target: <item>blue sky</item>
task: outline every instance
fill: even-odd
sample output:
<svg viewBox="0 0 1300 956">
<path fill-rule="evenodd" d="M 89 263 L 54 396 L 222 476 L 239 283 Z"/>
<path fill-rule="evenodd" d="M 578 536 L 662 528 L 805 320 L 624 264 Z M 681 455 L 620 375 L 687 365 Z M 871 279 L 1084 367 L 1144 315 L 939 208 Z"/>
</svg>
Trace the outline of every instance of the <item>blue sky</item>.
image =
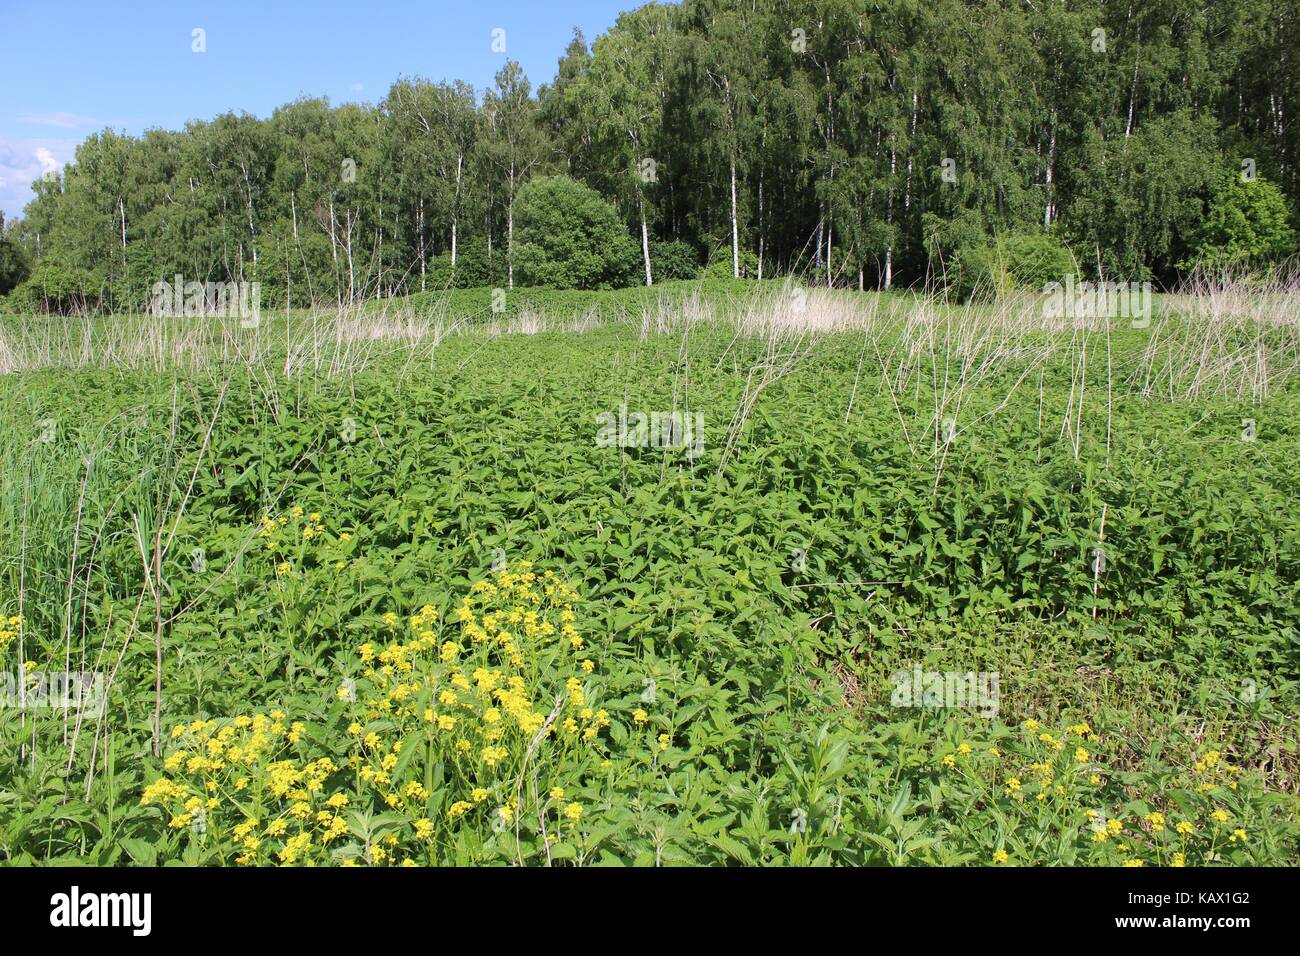
<svg viewBox="0 0 1300 956">
<path fill-rule="evenodd" d="M 152 127 L 178 129 L 189 119 L 208 119 L 229 109 L 267 116 L 277 106 L 303 95 L 325 95 L 334 103 L 378 101 L 399 74 L 463 80 L 482 90 L 509 57 L 520 62 L 535 87 L 551 80 L 574 26 L 581 28 L 589 42 L 611 25 L 620 11 L 638 6 L 642 0 L 470 0 L 325 0 L 302 2 L 231 0 L 135 2 L 123 0 L 0 0 L 0 57 L 6 81 L 0 85 L 0 207 L 8 218 L 18 215 L 31 196 L 30 183 L 46 169 L 73 160 L 76 145 L 88 134 L 108 125 L 134 135 Z M 206 31 L 206 53 L 192 52 L 194 28 Z M 506 53 L 492 51 L 493 29 L 505 29 Z"/>
</svg>

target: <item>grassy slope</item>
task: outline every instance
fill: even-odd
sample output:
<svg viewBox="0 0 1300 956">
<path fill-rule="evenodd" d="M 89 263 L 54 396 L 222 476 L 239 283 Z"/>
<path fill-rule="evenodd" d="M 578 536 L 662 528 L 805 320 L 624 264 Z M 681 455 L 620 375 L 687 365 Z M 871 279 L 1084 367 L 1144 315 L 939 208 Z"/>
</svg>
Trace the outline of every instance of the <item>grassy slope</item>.
<svg viewBox="0 0 1300 956">
<path fill-rule="evenodd" d="M 652 728 L 672 735 L 672 749 L 630 763 L 607 817 L 612 831 L 590 857 L 640 861 L 657 847 L 679 861 L 989 862 L 1003 848 L 1015 862 L 1167 860 L 1174 849 L 1126 852 L 1088 840 L 1086 809 L 1150 830 L 1143 815 L 1182 807 L 1208 833 L 1211 807 L 1229 807 L 1250 841 L 1195 843 L 1202 858 L 1239 862 L 1295 861 L 1296 581 L 1300 558 L 1294 491 L 1300 484 L 1294 389 L 1254 409 L 1218 400 L 1179 405 L 1120 395 L 1108 426 L 1102 397 L 1086 411 L 1078 459 L 1060 427 L 1072 393 L 1068 358 L 1046 365 L 1001 408 L 1009 382 L 998 376 L 967 397 L 961 432 L 940 475 L 917 426 L 929 414 L 929 381 L 896 407 L 871 369 L 857 377 L 862 338 L 835 335 L 761 396 L 737 452 L 718 475 L 720 446 L 762 347 L 718 330 L 640 340 L 628 325 L 581 334 L 447 339 L 430 368 L 375 368 L 350 383 L 233 379 L 213 433 L 211 453 L 165 569 L 171 609 L 202 599 L 166 630 L 164 730 L 179 721 L 277 706 L 328 728 L 339 719 L 325 704 L 360 640 L 376 632 L 379 615 L 431 602 L 443 609 L 486 572 L 495 548 L 558 571 L 585 596 L 584 629 L 599 648 L 604 695 L 626 736 L 647 678 L 657 681 Z M 3 476 L 0 480 L 0 609 L 13 614 L 22 584 L 29 659 L 63 661 L 65 618 L 84 619 L 92 652 L 106 631 L 115 649 L 144 579 L 128 516 L 156 514 L 167 475 L 183 491 L 219 387 L 109 371 L 27 373 L 0 382 Z M 64 789 L 61 721 L 38 725 L 36 771 L 0 761 L 0 857 L 88 852 L 106 861 L 144 843 L 210 861 L 136 800 L 158 766 L 149 755 L 153 652 L 151 625 L 130 641 L 112 699 L 113 776 L 101 745 L 90 806 L 56 822 L 52 808 Z M 594 414 L 609 409 L 671 410 L 689 382 L 690 407 L 705 414 L 707 453 L 692 465 L 677 451 L 597 449 Z M 238 552 L 261 514 L 296 505 L 322 514 L 346 567 L 300 555 L 301 582 L 288 594 L 264 554 Z M 890 706 L 891 673 L 915 664 L 937 671 L 998 671 L 1001 711 L 992 723 L 964 710 L 907 710 Z M 85 454 L 98 454 L 82 504 L 82 549 L 98 530 L 87 600 L 67 603 L 68 564 Z M 1207 750 L 1247 769 L 1240 787 L 1198 792 Z M 638 307 L 639 295 L 568 296 L 539 295 L 542 308 Z M 1104 502 L 1108 563 L 1094 599 L 1091 558 Z M 10 754 L 33 730 L 10 711 L 0 721 Z M 190 567 L 195 546 L 224 574 L 215 585 Z M 58 419 L 54 443 L 34 441 L 35 421 Z M 1239 441 L 1240 418 L 1260 420 L 1256 442 Z M 1014 727 L 1029 718 L 1044 722 L 1052 741 Z M 1089 751 L 1089 773 L 1068 764 L 1076 745 Z M 1088 387 L 1104 397 L 1107 382 L 1097 363 Z M 1050 781 L 1028 765 L 1061 760 Z M 806 569 L 791 570 L 793 550 L 807 550 Z M 1085 720 L 1093 740 L 1062 731 Z M 1019 799 L 1011 779 L 1044 801 Z M 1116 341 L 1120 363 L 1137 342 Z M 176 394 L 178 439 L 169 441 Z"/>
</svg>

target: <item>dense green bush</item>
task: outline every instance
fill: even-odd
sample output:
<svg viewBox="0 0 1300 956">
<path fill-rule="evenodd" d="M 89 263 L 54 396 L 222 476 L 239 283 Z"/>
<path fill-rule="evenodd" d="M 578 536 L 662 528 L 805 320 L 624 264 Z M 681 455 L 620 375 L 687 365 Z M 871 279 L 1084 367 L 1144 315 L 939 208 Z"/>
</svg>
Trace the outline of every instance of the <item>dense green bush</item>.
<svg viewBox="0 0 1300 956">
<path fill-rule="evenodd" d="M 514 252 L 516 279 L 520 284 L 567 289 L 612 288 L 627 285 L 633 281 L 639 257 L 635 245 L 613 206 L 603 200 L 598 192 L 567 176 L 534 178 L 520 190 L 516 203 L 516 242 Z"/>
<path fill-rule="evenodd" d="M 715 279 L 729 279 L 734 278 L 732 251 L 729 245 L 715 248 L 702 274 L 702 278 Z M 758 259 L 755 253 L 742 249 L 739 256 L 740 278 L 747 279 L 757 278 L 758 268 Z"/>
<path fill-rule="evenodd" d="M 283 307 L 287 295 L 294 307 L 305 307 L 315 302 L 330 302 L 347 289 L 346 262 L 336 263 L 328 237 L 322 233 L 304 229 L 296 236 L 283 224 L 277 223 L 263 234 L 257 274 L 253 277 L 262 284 L 263 304 L 274 307 Z M 164 268 L 161 272 L 163 278 L 171 281 Z M 155 282 L 160 273 L 154 273 Z"/>
<path fill-rule="evenodd" d="M 99 307 L 99 293 L 102 283 L 85 271 L 65 266 L 47 259 L 39 261 L 28 277 L 16 286 L 6 298 L 8 307 L 17 312 L 43 312 L 66 313 Z"/>
<path fill-rule="evenodd" d="M 1079 274 L 1076 262 L 1069 249 L 1050 233 L 1033 232 L 1029 233 L 1012 233 L 961 245 L 957 248 L 951 268 L 946 277 L 949 292 L 964 302 L 972 297 L 985 298 L 1007 294 L 1016 290 L 1040 290 L 1050 282 L 1062 283 L 1068 277 Z"/>
<path fill-rule="evenodd" d="M 0 227 L 0 297 L 5 295 L 26 278 L 30 271 L 30 266 L 20 247 L 2 232 Z M 3 217 L 0 215 L 0 226 L 3 227 Z"/>
<path fill-rule="evenodd" d="M 1192 255 L 1180 265 L 1184 268 L 1264 265 L 1287 257 L 1300 249 L 1300 239 L 1290 223 L 1286 198 L 1276 185 L 1261 178 L 1247 181 L 1234 172 L 1221 174 L 1193 242 Z"/>
<path fill-rule="evenodd" d="M 692 245 L 684 241 L 677 240 L 669 242 L 650 242 L 650 249 L 654 281 L 662 281 L 694 279 L 700 275 L 700 262 L 698 253 Z"/>
<path fill-rule="evenodd" d="M 507 260 L 504 246 L 495 245 L 489 257 L 486 240 L 474 236 L 458 246 L 456 262 L 453 270 L 450 251 L 445 252 L 429 261 L 426 287 L 432 289 L 459 289 L 504 287 L 507 282 Z M 418 290 L 419 276 L 413 276 L 412 280 Z"/>
</svg>

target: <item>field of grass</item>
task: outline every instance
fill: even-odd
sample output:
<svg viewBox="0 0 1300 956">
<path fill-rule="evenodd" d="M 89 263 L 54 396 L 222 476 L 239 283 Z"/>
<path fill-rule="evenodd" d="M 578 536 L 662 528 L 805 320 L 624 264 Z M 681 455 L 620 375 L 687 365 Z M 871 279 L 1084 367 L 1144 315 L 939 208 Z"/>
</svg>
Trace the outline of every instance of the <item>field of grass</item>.
<svg viewBox="0 0 1300 956">
<path fill-rule="evenodd" d="M 489 289 L 281 317 L 244 331 L 207 320 L 6 318 L 0 325 L 0 692 L 0 862 L 414 865 L 463 863 L 1144 865 L 1293 864 L 1300 853 L 1296 678 L 1300 675 L 1300 367 L 1295 298 L 1205 296 L 1165 300 L 1148 329 L 1103 320 L 1043 322 L 1029 302 L 951 308 L 925 300 L 728 283 L 606 293 L 511 293 L 506 313 L 492 314 Z M 684 447 L 607 447 L 598 415 L 678 412 L 703 426 Z M 77 709 L 40 706 L 40 675 L 84 671 L 102 676 L 102 694 Z M 943 675 L 970 675 L 973 697 Z"/>
</svg>

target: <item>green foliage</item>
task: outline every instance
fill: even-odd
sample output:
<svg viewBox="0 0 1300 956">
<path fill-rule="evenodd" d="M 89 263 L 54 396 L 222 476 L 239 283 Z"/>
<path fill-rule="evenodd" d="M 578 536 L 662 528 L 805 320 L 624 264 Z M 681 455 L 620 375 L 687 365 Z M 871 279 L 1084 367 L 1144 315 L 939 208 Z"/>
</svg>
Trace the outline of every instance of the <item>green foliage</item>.
<svg viewBox="0 0 1300 956">
<path fill-rule="evenodd" d="M 0 214 L 0 296 L 6 295 L 27 277 L 30 272 L 30 265 L 24 252 L 4 230 L 3 216 Z"/>
<path fill-rule="evenodd" d="M 595 308 L 607 325 L 582 335 L 449 336 L 414 373 L 411 352 L 382 356 L 349 379 L 290 378 L 232 368 L 217 376 L 86 368 L 25 371 L 0 377 L 0 616 L 0 672 L 64 670 L 65 655 L 114 672 L 104 715 L 65 744 L 63 712 L 0 708 L 0 861 L 121 865 L 246 863 L 943 864 L 1153 864 L 1279 864 L 1300 854 L 1294 782 L 1300 645 L 1300 517 L 1290 505 L 1300 476 L 1300 400 L 1290 384 L 1253 406 L 1215 397 L 1177 403 L 1130 388 L 1150 335 L 1116 330 L 1113 402 L 1081 418 L 1079 447 L 1059 431 L 1080 390 L 1105 395 L 1110 368 L 1061 348 L 1017 391 L 1028 358 L 1012 358 L 964 396 L 961 427 L 938 476 L 922 435 L 947 370 L 941 353 L 898 401 L 863 399 L 888 387 L 857 332 L 818 339 L 810 361 L 763 392 L 725 465 L 720 446 L 766 343 L 701 323 L 690 333 L 690 408 L 705 415 L 705 454 L 692 461 L 673 449 L 596 447 L 594 415 L 609 408 L 672 409 L 683 337 L 640 334 L 640 309 L 661 294 L 724 300 L 753 283 L 719 282 L 610 291 L 509 290 L 506 307 L 570 316 Z M 573 621 L 556 606 L 543 615 L 562 640 L 510 621 L 516 649 L 477 639 L 457 609 L 493 572 L 495 550 L 573 586 Z M 518 717 L 498 742 L 485 740 L 491 702 L 474 693 L 441 699 L 457 668 L 517 674 L 527 686 L 531 727 L 582 682 L 583 706 L 566 705 L 532 758 Z M 919 665 L 929 672 L 1000 672 L 999 712 L 895 704 L 895 674 Z M 182 495 L 193 475 L 194 495 L 165 558 L 156 606 L 133 529 L 166 526 L 159 502 Z M 259 713 L 266 745 L 210 768 L 212 737 L 246 748 Z M 163 643 L 162 754 L 153 751 L 155 633 Z M 488 308 L 491 289 L 456 290 L 447 307 L 461 315 Z M 89 571 L 69 602 L 66 573 L 73 554 Z M 634 349 L 637 365 L 611 376 L 610 357 Z M 517 794 L 518 828 L 494 823 Z M 1105 569 L 1092 563 L 1105 507 Z M 519 601 L 475 606 L 474 623 Z M 1255 441 L 1240 439 L 1244 417 L 1259 419 Z M 485 745 L 507 750 L 488 767 Z"/>
<path fill-rule="evenodd" d="M 11 231 L 29 260 L 47 257 L 94 279 L 88 307 L 121 311 L 134 307 L 149 282 L 180 273 L 188 280 L 261 280 L 270 302 L 333 303 L 450 288 L 516 287 L 513 217 L 520 192 L 532 177 L 562 172 L 597 190 L 638 239 L 643 226 L 655 248 L 680 243 L 712 252 L 708 275 L 722 278 L 738 254 L 743 277 L 797 273 L 818 284 L 917 287 L 938 281 L 966 296 L 979 275 L 991 290 L 1011 285 L 983 237 L 1026 235 L 1047 227 L 1074 251 L 1089 278 L 1178 283 L 1181 266 L 1276 257 L 1295 247 L 1281 223 L 1300 211 L 1300 125 L 1275 121 L 1295 97 L 1290 51 L 1300 45 L 1296 18 L 1262 16 L 1256 0 L 1122 7 L 1093 0 L 1043 5 L 936 0 L 864 19 L 851 3 L 820 2 L 804 10 L 806 35 L 792 39 L 791 11 L 730 0 L 686 0 L 631 9 L 592 42 L 575 35 L 552 81 L 538 88 L 509 60 L 480 98 L 469 84 L 400 76 L 374 106 L 301 98 L 262 118 L 232 113 L 132 138 L 107 130 L 87 138 L 61 176 L 35 184 L 35 197 Z M 1281 193 L 1214 185 L 1215 171 L 1250 156 Z M 639 281 L 626 242 L 617 251 L 584 249 L 582 255 L 617 259 L 619 275 L 593 279 L 595 286 Z M 581 281 L 558 274 L 531 248 L 523 257 L 549 284 Z M 671 254 L 659 279 L 690 277 L 688 257 Z"/>
<path fill-rule="evenodd" d="M 495 249 L 490 257 L 486 242 L 475 237 L 458 248 L 456 262 L 453 270 L 450 249 L 429 262 L 426 287 L 433 290 L 440 290 L 449 288 L 466 289 L 489 287 L 504 287 L 508 282 L 506 255 L 500 248 Z"/>
<path fill-rule="evenodd" d="M 651 242 L 650 249 L 653 272 L 655 281 L 689 280 L 697 278 L 700 273 L 700 265 L 699 256 L 695 248 L 688 243 L 679 240 L 670 242 Z"/>
<path fill-rule="evenodd" d="M 36 313 L 46 312 L 65 313 L 93 310 L 102 302 L 103 283 L 84 271 L 45 258 L 38 261 L 27 278 L 18 284 L 7 297 L 7 305 L 16 311 Z"/>
<path fill-rule="evenodd" d="M 1070 251 L 1051 233 L 1032 232 L 1001 235 L 990 240 L 970 241 L 958 247 L 948 274 L 950 291 L 963 301 L 975 296 L 985 297 L 1007 294 L 1016 290 L 1042 290 L 1049 282 L 1064 283 L 1067 276 L 1078 276 L 1078 268 Z"/>
<path fill-rule="evenodd" d="M 728 280 L 734 278 L 734 266 L 730 247 L 714 247 L 713 252 L 701 276 L 711 280 Z M 758 258 L 756 254 L 747 250 L 742 250 L 739 257 L 740 279 L 756 279 L 758 272 Z"/>
<path fill-rule="evenodd" d="M 1300 247 L 1300 238 L 1290 224 L 1290 212 L 1285 198 L 1277 185 L 1259 177 L 1247 182 L 1241 175 L 1225 174 L 1219 178 L 1195 235 L 1191 257 L 1183 268 L 1199 267 L 1213 269 L 1235 266 L 1266 266 L 1295 253 Z"/>
<path fill-rule="evenodd" d="M 602 199 L 596 191 L 568 177 L 549 176 L 534 179 L 522 188 L 517 199 L 515 263 L 524 284 L 564 289 L 601 289 L 629 284 L 634 273 L 637 259 L 635 246 L 614 208 Z"/>
<path fill-rule="evenodd" d="M 1203 212 L 1201 197 L 1212 171 L 1223 162 L 1225 148 L 1217 145 L 1218 129 L 1212 118 L 1183 102 L 1185 96 L 1171 85 L 1165 93 L 1174 107 L 1169 113 L 1152 115 L 1133 130 L 1124 116 L 1113 115 L 1103 124 L 1088 124 L 1070 177 L 1078 183 L 1059 221 L 1068 245 L 1081 251 L 1084 265 L 1095 279 L 1098 269 L 1108 280 L 1145 281 L 1157 276 L 1171 279 Z"/>
</svg>

